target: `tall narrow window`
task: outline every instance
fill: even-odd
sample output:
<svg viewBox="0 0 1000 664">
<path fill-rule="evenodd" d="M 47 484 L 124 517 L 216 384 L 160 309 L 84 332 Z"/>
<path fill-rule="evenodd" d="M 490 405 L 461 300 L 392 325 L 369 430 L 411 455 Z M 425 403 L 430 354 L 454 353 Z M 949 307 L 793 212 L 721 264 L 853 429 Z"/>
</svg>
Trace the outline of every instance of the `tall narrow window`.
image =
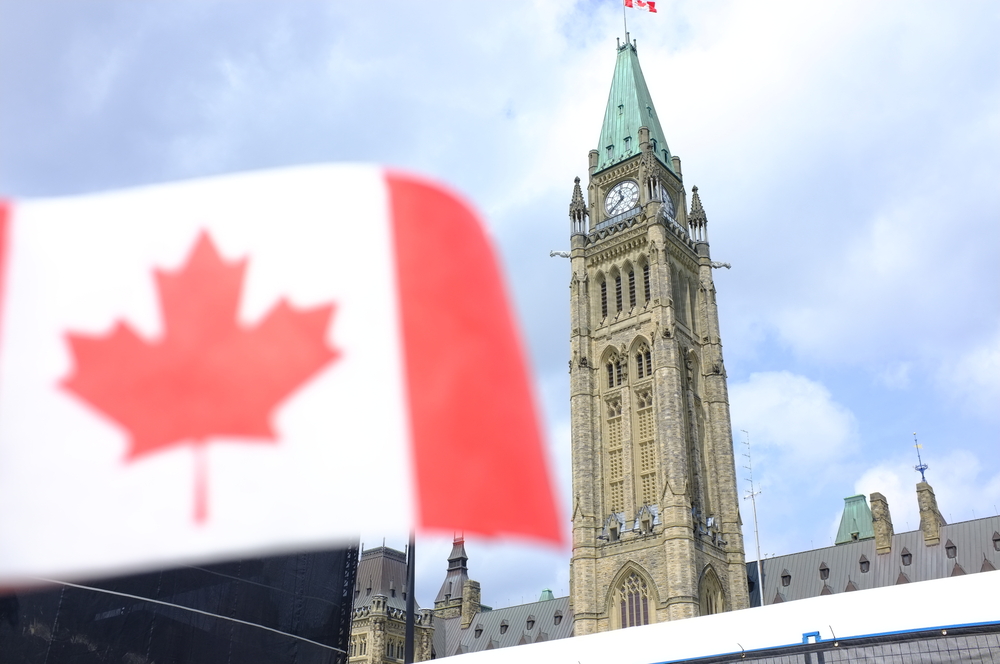
<svg viewBox="0 0 1000 664">
<path fill-rule="evenodd" d="M 647 304 L 651 298 L 650 275 L 649 265 L 647 264 L 643 266 L 643 279 L 644 297 Z"/>
<path fill-rule="evenodd" d="M 623 384 L 626 374 L 625 360 L 627 362 L 627 356 L 624 360 L 617 357 L 613 357 L 608 362 L 606 366 L 608 381 L 608 387 L 611 388 Z"/>
<path fill-rule="evenodd" d="M 616 309 L 618 312 L 622 311 L 623 307 L 622 279 L 620 275 L 615 275 L 615 289 Z"/>
<path fill-rule="evenodd" d="M 645 377 L 645 368 L 644 364 L 643 355 L 641 351 L 636 355 L 636 378 L 641 379 Z"/>
<path fill-rule="evenodd" d="M 607 462 L 608 491 L 607 508 L 608 513 L 616 513 L 624 511 L 623 468 L 622 401 L 617 398 L 608 402 L 607 437 Z"/>
<path fill-rule="evenodd" d="M 644 358 L 646 366 L 646 376 L 652 376 L 651 352 L 647 347 L 644 352 Z"/>
<path fill-rule="evenodd" d="M 601 306 L 602 318 L 606 318 L 608 314 L 607 282 L 603 280 L 601 282 Z"/>
<path fill-rule="evenodd" d="M 628 273 L 628 281 L 629 303 L 630 308 L 634 308 L 636 305 L 636 291 L 635 276 L 634 271 L 630 269 Z"/>
<path fill-rule="evenodd" d="M 652 393 L 648 388 L 635 394 L 635 410 L 636 425 L 634 430 L 636 435 L 638 452 L 635 459 L 638 478 L 637 482 L 640 501 L 643 505 L 652 505 L 657 503 L 656 460 L 656 455 L 652 397 Z"/>
</svg>

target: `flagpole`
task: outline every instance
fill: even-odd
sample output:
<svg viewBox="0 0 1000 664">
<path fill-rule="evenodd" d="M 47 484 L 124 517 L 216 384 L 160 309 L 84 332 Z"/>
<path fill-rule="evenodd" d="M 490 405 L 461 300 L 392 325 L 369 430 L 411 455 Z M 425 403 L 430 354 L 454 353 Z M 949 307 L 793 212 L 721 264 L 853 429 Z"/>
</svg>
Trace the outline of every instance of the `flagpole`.
<svg viewBox="0 0 1000 664">
<path fill-rule="evenodd" d="M 406 611 L 404 657 L 404 664 L 414 664 L 414 634 L 415 590 L 415 536 L 411 530 L 407 552 Z"/>
<path fill-rule="evenodd" d="M 627 14 L 625 2 L 626 1 L 622 0 L 623 4 L 622 3 L 623 13 L 623 20 L 626 37 L 626 41 L 628 41 L 627 18 Z"/>
</svg>

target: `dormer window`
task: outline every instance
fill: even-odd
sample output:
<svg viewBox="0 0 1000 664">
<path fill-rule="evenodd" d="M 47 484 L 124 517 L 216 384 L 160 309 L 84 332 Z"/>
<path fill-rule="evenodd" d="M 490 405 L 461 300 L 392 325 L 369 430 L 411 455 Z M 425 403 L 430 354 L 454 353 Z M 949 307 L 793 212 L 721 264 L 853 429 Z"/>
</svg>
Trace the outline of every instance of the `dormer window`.
<svg viewBox="0 0 1000 664">
<path fill-rule="evenodd" d="M 945 548 L 946 554 L 949 559 L 953 559 L 956 558 L 957 552 L 957 548 L 955 544 L 949 539 L 946 543 Z"/>
<path fill-rule="evenodd" d="M 530 631 L 534 628 L 535 624 L 535 620 L 534 616 L 529 616 L 526 623 L 526 629 Z"/>
<path fill-rule="evenodd" d="M 992 537 L 993 546 L 995 550 L 1000 551 L 1000 533 L 995 531 Z"/>
<path fill-rule="evenodd" d="M 507 621 L 505 620 L 501 623 L 500 628 L 500 633 L 501 635 L 506 633 L 508 629 L 509 625 Z"/>
<path fill-rule="evenodd" d="M 870 566 L 870 562 L 865 556 L 861 556 L 859 561 L 859 565 L 861 573 L 868 573 Z"/>
<path fill-rule="evenodd" d="M 480 638 L 483 632 L 483 628 L 482 625 L 477 625 L 474 631 L 474 637 L 478 639 L 479 638 Z"/>
<path fill-rule="evenodd" d="M 901 561 L 903 566 L 909 566 L 912 562 L 912 554 L 907 550 L 909 549 L 904 548 L 901 553 Z"/>
<path fill-rule="evenodd" d="M 556 611 L 556 612 L 553 619 L 554 625 L 559 625 L 561 622 L 563 617 L 561 612 L 560 611 Z"/>
<path fill-rule="evenodd" d="M 791 577 L 790 573 L 785 569 L 782 573 L 781 577 L 782 587 L 788 587 L 791 581 Z"/>
<path fill-rule="evenodd" d="M 624 105 L 619 103 L 618 108 L 619 115 L 622 115 L 623 113 Z"/>
<path fill-rule="evenodd" d="M 613 155 L 613 145 L 610 145 L 606 147 L 606 154 L 608 159 L 611 159 Z"/>
<path fill-rule="evenodd" d="M 624 140 L 624 148 L 626 152 L 630 151 L 630 145 L 631 137 L 625 137 Z"/>
<path fill-rule="evenodd" d="M 819 568 L 819 575 L 821 580 L 828 580 L 830 571 L 828 567 L 824 561 Z"/>
</svg>

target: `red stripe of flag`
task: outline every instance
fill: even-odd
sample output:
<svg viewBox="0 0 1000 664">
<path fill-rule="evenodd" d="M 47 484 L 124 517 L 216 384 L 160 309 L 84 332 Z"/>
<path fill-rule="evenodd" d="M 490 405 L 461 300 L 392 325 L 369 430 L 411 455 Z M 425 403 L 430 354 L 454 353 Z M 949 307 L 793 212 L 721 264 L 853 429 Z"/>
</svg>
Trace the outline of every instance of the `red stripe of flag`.
<svg viewBox="0 0 1000 664">
<path fill-rule="evenodd" d="M 468 206 L 439 186 L 396 171 L 386 174 L 390 194 L 405 369 L 413 445 L 418 526 L 450 532 L 460 529 L 485 535 L 516 534 L 562 543 L 563 539 L 525 359 L 503 285 L 499 265 L 481 223 Z"/>
</svg>

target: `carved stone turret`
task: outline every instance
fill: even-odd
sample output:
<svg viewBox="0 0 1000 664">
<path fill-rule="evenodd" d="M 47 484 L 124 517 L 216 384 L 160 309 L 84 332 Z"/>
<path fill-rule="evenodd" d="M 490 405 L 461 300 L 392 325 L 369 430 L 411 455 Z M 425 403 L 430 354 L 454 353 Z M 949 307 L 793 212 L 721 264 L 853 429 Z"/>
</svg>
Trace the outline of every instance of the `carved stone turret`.
<svg viewBox="0 0 1000 664">
<path fill-rule="evenodd" d="M 574 178 L 574 187 L 569 210 L 569 214 L 571 222 L 571 235 L 582 235 L 587 232 L 586 223 L 587 210 L 580 185 L 580 177 Z"/>
<path fill-rule="evenodd" d="M 697 186 L 693 186 L 692 191 L 691 209 L 688 218 L 688 227 L 693 239 L 697 241 L 704 242 L 708 242 L 707 231 L 707 217 L 701 201 Z"/>
</svg>

